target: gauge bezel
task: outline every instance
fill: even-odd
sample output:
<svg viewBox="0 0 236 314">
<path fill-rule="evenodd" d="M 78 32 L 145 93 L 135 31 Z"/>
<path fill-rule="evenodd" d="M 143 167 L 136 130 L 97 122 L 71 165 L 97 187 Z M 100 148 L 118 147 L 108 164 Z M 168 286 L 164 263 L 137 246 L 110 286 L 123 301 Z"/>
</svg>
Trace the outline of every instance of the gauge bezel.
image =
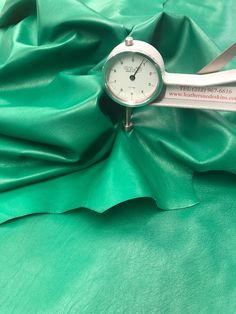
<svg viewBox="0 0 236 314">
<path fill-rule="evenodd" d="M 104 87 L 109 97 L 117 103 L 123 106 L 128 107 L 141 107 L 149 104 L 155 100 L 160 94 L 162 90 L 163 86 L 162 70 L 152 57 L 144 52 L 132 50 L 125 50 L 113 55 L 109 58 L 108 58 L 103 67 L 103 77 Z M 156 70 L 158 76 L 159 82 L 156 88 L 150 97 L 149 97 L 144 101 L 139 102 L 129 101 L 131 100 L 125 101 L 116 96 L 111 90 L 107 81 L 107 78 L 110 72 L 111 67 L 115 60 L 119 58 L 122 58 L 122 55 L 128 55 L 126 54 L 142 55 L 140 56 L 144 57 L 152 63 Z"/>
</svg>

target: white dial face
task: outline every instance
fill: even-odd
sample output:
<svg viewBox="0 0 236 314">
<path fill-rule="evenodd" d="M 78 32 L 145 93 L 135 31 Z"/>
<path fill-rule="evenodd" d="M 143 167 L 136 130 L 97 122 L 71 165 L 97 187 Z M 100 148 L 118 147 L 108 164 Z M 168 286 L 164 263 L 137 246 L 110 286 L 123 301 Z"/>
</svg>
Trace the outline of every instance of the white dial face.
<svg viewBox="0 0 236 314">
<path fill-rule="evenodd" d="M 141 105 L 145 103 L 155 95 L 160 83 L 158 70 L 155 64 L 142 54 L 133 52 L 126 52 L 118 55 L 114 57 L 111 61 L 107 70 L 106 77 L 106 85 L 112 97 L 116 99 L 121 103 L 127 104 L 133 106 Z"/>
</svg>

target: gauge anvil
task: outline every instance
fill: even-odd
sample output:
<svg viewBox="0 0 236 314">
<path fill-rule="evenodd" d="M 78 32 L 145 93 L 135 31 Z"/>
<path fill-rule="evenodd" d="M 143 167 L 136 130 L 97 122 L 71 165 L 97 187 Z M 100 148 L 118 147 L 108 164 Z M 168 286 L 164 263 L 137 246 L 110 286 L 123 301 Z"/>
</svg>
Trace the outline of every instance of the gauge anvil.
<svg viewBox="0 0 236 314">
<path fill-rule="evenodd" d="M 232 70 L 202 74 L 186 74 L 170 73 L 166 71 L 163 59 L 159 52 L 151 45 L 143 41 L 135 40 L 131 37 L 127 37 L 125 41 L 114 48 L 109 55 L 106 61 L 103 69 L 104 79 L 104 83 L 107 94 L 116 102 L 121 105 L 126 107 L 126 111 L 124 127 L 126 131 L 130 130 L 132 126 L 131 118 L 132 108 L 148 105 L 197 109 L 206 109 L 217 110 L 236 111 L 236 87 L 231 84 L 236 82 L 236 70 Z M 219 62 L 219 56 L 216 60 L 217 66 L 224 65 L 224 62 Z M 211 70 L 214 69 L 214 61 L 210 65 Z M 226 50 L 223 57 L 228 54 Z"/>
</svg>

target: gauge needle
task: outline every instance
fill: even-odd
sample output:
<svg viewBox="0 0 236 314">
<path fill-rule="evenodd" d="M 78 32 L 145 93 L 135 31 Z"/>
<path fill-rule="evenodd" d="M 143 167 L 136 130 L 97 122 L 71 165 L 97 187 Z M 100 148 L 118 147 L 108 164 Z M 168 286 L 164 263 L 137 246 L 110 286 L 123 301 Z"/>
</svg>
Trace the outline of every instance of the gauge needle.
<svg viewBox="0 0 236 314">
<path fill-rule="evenodd" d="M 135 77 L 142 65 L 145 59 L 144 57 L 143 59 L 138 67 L 133 75 L 130 76 L 130 80 L 133 81 L 135 80 Z"/>
</svg>

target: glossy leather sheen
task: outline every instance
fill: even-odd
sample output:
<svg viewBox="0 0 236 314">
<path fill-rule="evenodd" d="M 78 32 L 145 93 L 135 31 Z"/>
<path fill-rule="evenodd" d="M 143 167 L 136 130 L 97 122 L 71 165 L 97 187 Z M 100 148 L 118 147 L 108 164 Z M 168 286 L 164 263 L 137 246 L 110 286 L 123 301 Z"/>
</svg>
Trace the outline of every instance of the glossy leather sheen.
<svg viewBox="0 0 236 314">
<path fill-rule="evenodd" d="M 196 73 L 235 41 L 235 0 L 200 1 L 172 0 L 125 0 L 110 1 L 106 0 L 0 0 L 0 222 L 6 222 L 0 225 L 0 314 L 36 314 L 121 314 L 208 314 L 215 313 L 236 314 L 235 260 L 236 225 L 236 113 L 151 107 L 134 110 L 134 130 L 127 135 L 122 129 L 123 109 L 108 99 L 102 88 L 101 67 L 110 51 L 130 33 L 134 38 L 149 42 L 159 50 L 165 60 L 167 72 Z M 29 214 L 42 212 L 53 213 L 67 212 L 62 215 L 33 215 L 20 219 L 8 220 Z M 234 60 L 228 68 L 236 67 Z"/>
<path fill-rule="evenodd" d="M 45 212 L 62 212 L 82 206 L 100 212 L 104 211 L 121 202 L 139 197 L 152 197 L 160 208 L 169 210 L 191 206 L 199 202 L 193 188 L 193 174 L 197 171 L 222 170 L 234 173 L 236 169 L 235 162 L 236 143 L 233 139 L 235 135 L 235 114 L 162 108 L 142 108 L 134 111 L 135 129 L 128 135 L 122 129 L 123 109 L 108 99 L 102 88 L 101 67 L 109 52 L 130 33 L 134 38 L 149 42 L 159 50 L 163 57 L 168 71 L 188 73 L 195 73 L 234 41 L 232 16 L 228 9 L 232 5 L 219 1 L 218 5 L 206 2 L 199 6 L 198 0 L 187 4 L 183 1 L 173 2 L 152 1 L 147 5 L 142 1 L 135 2 L 135 8 L 129 0 L 116 2 L 63 0 L 37 1 L 3 1 L 0 19 L 0 39 L 1 43 L 0 62 L 0 192 L 0 222 L 30 213 Z"/>
<path fill-rule="evenodd" d="M 208 173 L 195 176 L 194 185 L 200 204 L 187 209 L 168 211 L 159 211 L 153 201 L 144 198 L 123 203 L 102 214 L 83 209 L 76 210 L 59 215 L 33 215 L 20 219 L 16 219 L 1 225 L 0 230 L 0 290 L 1 313 L 6 314 L 59 314 L 105 314 L 135 314 L 200 314 L 219 313 L 234 314 L 236 307 L 235 265 L 236 255 L 235 246 L 236 232 L 235 187 L 235 176 L 217 172 L 213 174 Z"/>
</svg>

